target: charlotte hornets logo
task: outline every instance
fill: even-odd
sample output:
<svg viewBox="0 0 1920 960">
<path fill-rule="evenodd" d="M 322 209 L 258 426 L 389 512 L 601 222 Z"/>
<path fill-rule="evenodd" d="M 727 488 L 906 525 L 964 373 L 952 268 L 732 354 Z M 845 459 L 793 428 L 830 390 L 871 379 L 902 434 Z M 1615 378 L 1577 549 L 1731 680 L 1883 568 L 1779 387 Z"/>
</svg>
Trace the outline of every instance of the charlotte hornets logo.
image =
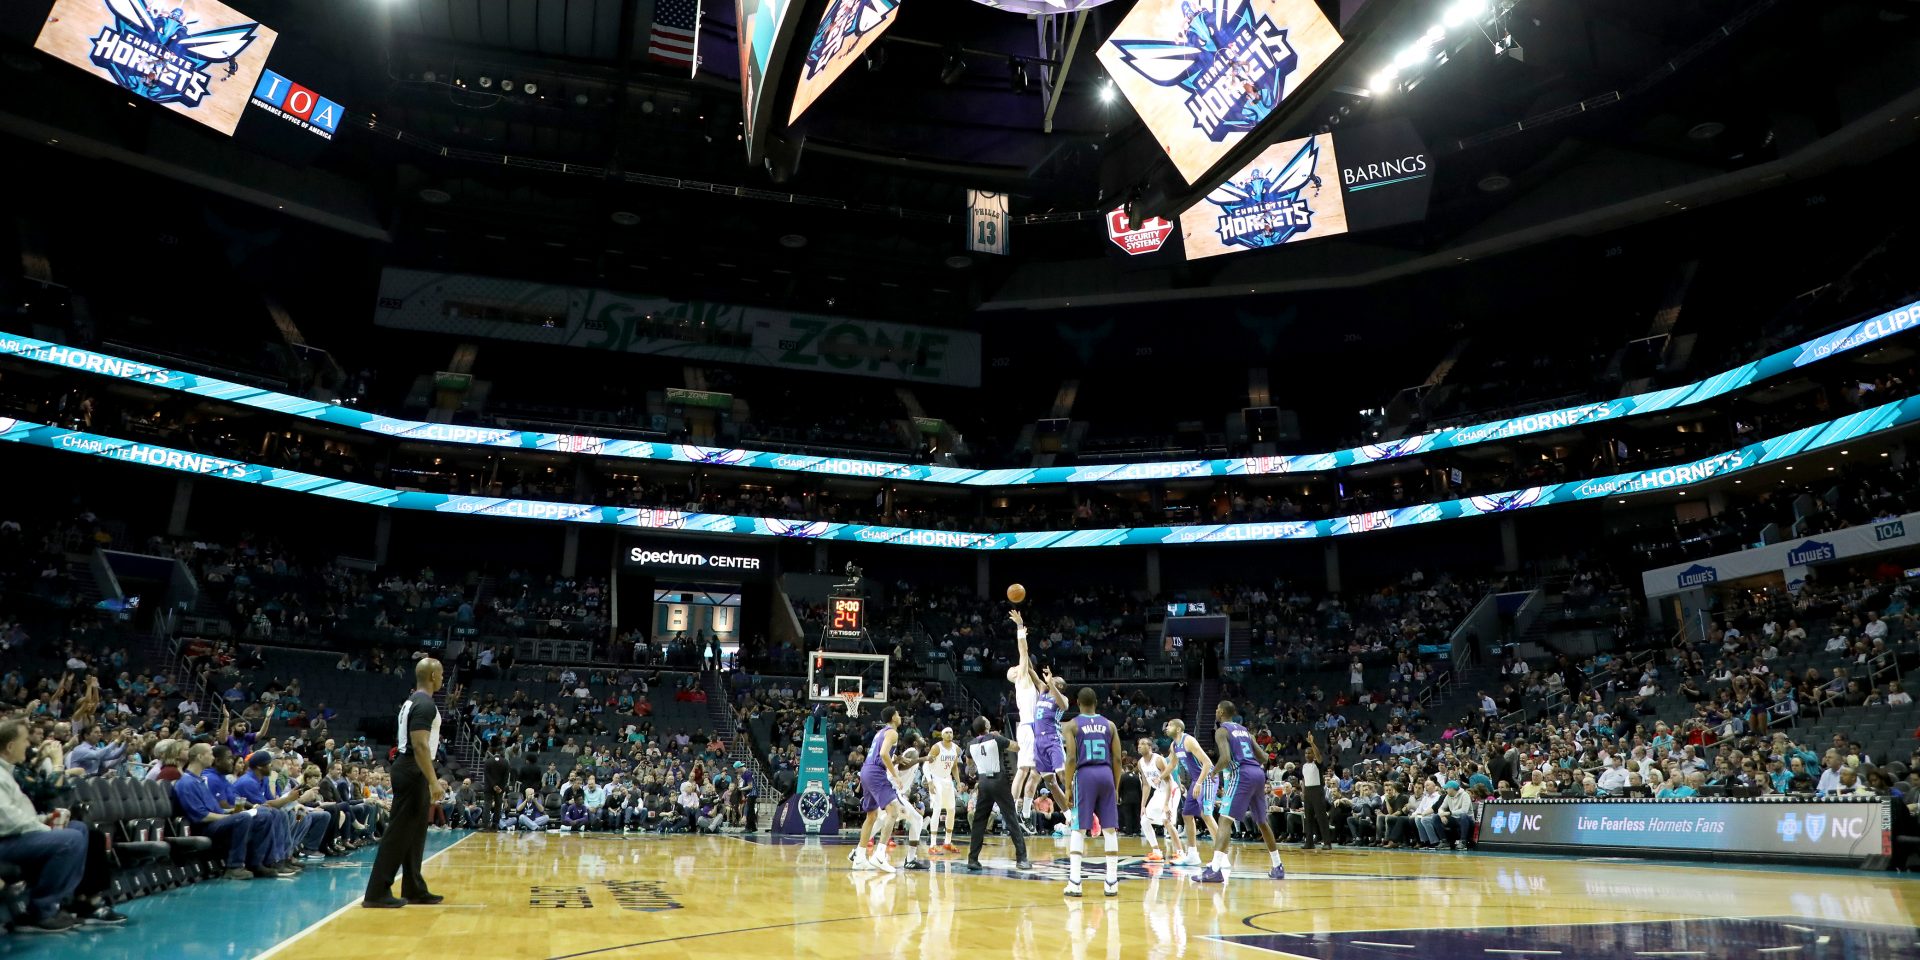
<svg viewBox="0 0 1920 960">
<path fill-rule="evenodd" d="M 251 22 L 197 29 L 199 21 L 189 18 L 183 8 L 148 8 L 143 0 L 104 0 L 114 19 L 93 38 L 89 59 L 126 90 L 157 103 L 179 103 L 189 107 L 197 106 L 208 95 L 215 65 L 225 64 L 225 80 L 239 71 L 236 58 L 253 42 L 260 24 Z"/>
<path fill-rule="evenodd" d="M 817 538 L 825 534 L 832 525 L 826 521 L 813 521 L 809 522 L 768 519 L 763 521 L 770 533 L 777 536 L 806 539 Z"/>
<path fill-rule="evenodd" d="M 749 454 L 746 450 L 719 448 L 707 448 L 684 444 L 679 446 L 680 458 L 693 463 L 724 465 L 736 464 L 745 460 Z"/>
<path fill-rule="evenodd" d="M 1265 119 L 1285 95 L 1285 81 L 1298 67 L 1298 55 L 1287 41 L 1287 31 L 1266 15 L 1255 16 L 1251 0 L 1203 0 L 1181 3 L 1186 35 L 1178 40 L 1144 39 L 1114 39 L 1123 62 L 1155 85 L 1180 87 L 1187 93 L 1186 108 L 1194 125 L 1216 143 L 1232 134 L 1249 132 Z"/>
<path fill-rule="evenodd" d="M 1243 181 L 1228 180 L 1205 198 L 1220 208 L 1214 228 L 1224 246 L 1238 246 L 1256 249 L 1282 245 L 1313 226 L 1314 214 L 1312 202 L 1305 194 L 1310 186 L 1313 196 L 1318 197 L 1322 182 L 1315 172 L 1319 156 L 1318 138 L 1309 138 L 1295 155 L 1278 171 L 1250 169 Z"/>
<path fill-rule="evenodd" d="M 1379 461 L 1393 459 L 1414 453 L 1424 438 L 1418 437 L 1411 437 L 1362 446 L 1358 449 L 1361 457 L 1369 461 Z"/>
<path fill-rule="evenodd" d="M 1493 513 L 1521 509 L 1531 506 L 1539 502 L 1544 494 L 1544 487 L 1531 487 L 1516 491 L 1471 497 L 1468 502 L 1474 510 L 1480 513 Z"/>
<path fill-rule="evenodd" d="M 860 37 L 882 28 L 898 6 L 898 0 L 835 0 L 822 18 L 809 46 L 805 62 L 805 77 L 810 79 L 836 60 L 854 49 Z"/>
</svg>

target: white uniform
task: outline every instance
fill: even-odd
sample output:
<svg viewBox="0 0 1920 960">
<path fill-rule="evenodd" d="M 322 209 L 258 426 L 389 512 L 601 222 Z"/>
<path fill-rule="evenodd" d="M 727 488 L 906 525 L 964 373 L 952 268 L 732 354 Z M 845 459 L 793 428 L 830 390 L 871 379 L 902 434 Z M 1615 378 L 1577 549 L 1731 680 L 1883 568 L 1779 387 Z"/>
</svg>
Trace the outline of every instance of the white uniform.
<svg viewBox="0 0 1920 960">
<path fill-rule="evenodd" d="M 921 766 L 925 770 L 924 778 L 928 787 L 929 801 L 932 808 L 938 810 L 953 802 L 955 786 L 954 771 L 961 755 L 958 743 L 935 742 L 929 752 L 929 760 Z"/>
<path fill-rule="evenodd" d="M 1138 775 L 1142 785 L 1149 791 L 1144 820 L 1152 825 L 1164 827 L 1168 821 L 1170 795 L 1165 774 L 1165 759 L 1157 754 L 1151 757 L 1144 757 L 1138 761 Z"/>
<path fill-rule="evenodd" d="M 1016 764 L 1018 768 L 1033 769 L 1036 765 L 1034 735 L 1032 725 L 1037 716 L 1038 689 L 1032 682 L 1029 674 L 1024 673 L 1015 682 L 1015 696 L 1019 717 L 1019 724 L 1016 734 L 1017 753 Z"/>
</svg>

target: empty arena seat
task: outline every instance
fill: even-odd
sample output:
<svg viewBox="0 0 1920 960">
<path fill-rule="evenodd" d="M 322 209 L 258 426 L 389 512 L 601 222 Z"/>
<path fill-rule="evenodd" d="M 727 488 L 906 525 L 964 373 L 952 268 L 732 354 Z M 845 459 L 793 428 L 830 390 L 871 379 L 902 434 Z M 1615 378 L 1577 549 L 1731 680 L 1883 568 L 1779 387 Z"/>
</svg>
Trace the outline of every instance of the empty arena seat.
<svg viewBox="0 0 1920 960">
<path fill-rule="evenodd" d="M 165 842 L 156 838 L 144 838 L 128 833 L 124 826 L 138 821 L 143 811 L 137 794 L 131 789 L 133 783 L 123 778 L 88 778 L 75 785 L 76 796 L 87 805 L 86 823 L 113 838 L 112 852 L 121 867 L 129 867 L 138 863 L 167 856 L 170 849 Z"/>
</svg>

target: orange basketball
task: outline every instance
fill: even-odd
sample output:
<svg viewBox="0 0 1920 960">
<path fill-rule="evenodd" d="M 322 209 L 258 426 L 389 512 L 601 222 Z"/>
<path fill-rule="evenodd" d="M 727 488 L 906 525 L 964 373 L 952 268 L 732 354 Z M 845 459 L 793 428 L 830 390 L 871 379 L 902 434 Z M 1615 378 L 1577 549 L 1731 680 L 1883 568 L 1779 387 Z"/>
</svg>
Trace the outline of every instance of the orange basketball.
<svg viewBox="0 0 1920 960">
<path fill-rule="evenodd" d="M 1007 588 L 1007 597 L 1010 602 L 1017 603 L 1024 601 L 1027 593 L 1023 585 L 1015 583 Z"/>
</svg>

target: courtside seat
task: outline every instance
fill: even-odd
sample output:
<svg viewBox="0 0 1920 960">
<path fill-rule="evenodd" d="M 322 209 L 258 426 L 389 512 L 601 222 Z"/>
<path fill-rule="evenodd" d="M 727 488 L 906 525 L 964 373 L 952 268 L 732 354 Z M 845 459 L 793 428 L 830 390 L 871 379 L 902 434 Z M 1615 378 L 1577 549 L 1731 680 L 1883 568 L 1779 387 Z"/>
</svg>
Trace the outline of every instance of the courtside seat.
<svg viewBox="0 0 1920 960">
<path fill-rule="evenodd" d="M 143 836 L 128 826 L 140 823 L 145 814 L 145 798 L 138 784 L 124 778 L 83 780 L 79 786 L 80 797 L 98 804 L 89 810 L 89 824 L 114 838 L 113 853 L 122 868 L 169 856 L 170 846 L 157 836 Z"/>
</svg>

